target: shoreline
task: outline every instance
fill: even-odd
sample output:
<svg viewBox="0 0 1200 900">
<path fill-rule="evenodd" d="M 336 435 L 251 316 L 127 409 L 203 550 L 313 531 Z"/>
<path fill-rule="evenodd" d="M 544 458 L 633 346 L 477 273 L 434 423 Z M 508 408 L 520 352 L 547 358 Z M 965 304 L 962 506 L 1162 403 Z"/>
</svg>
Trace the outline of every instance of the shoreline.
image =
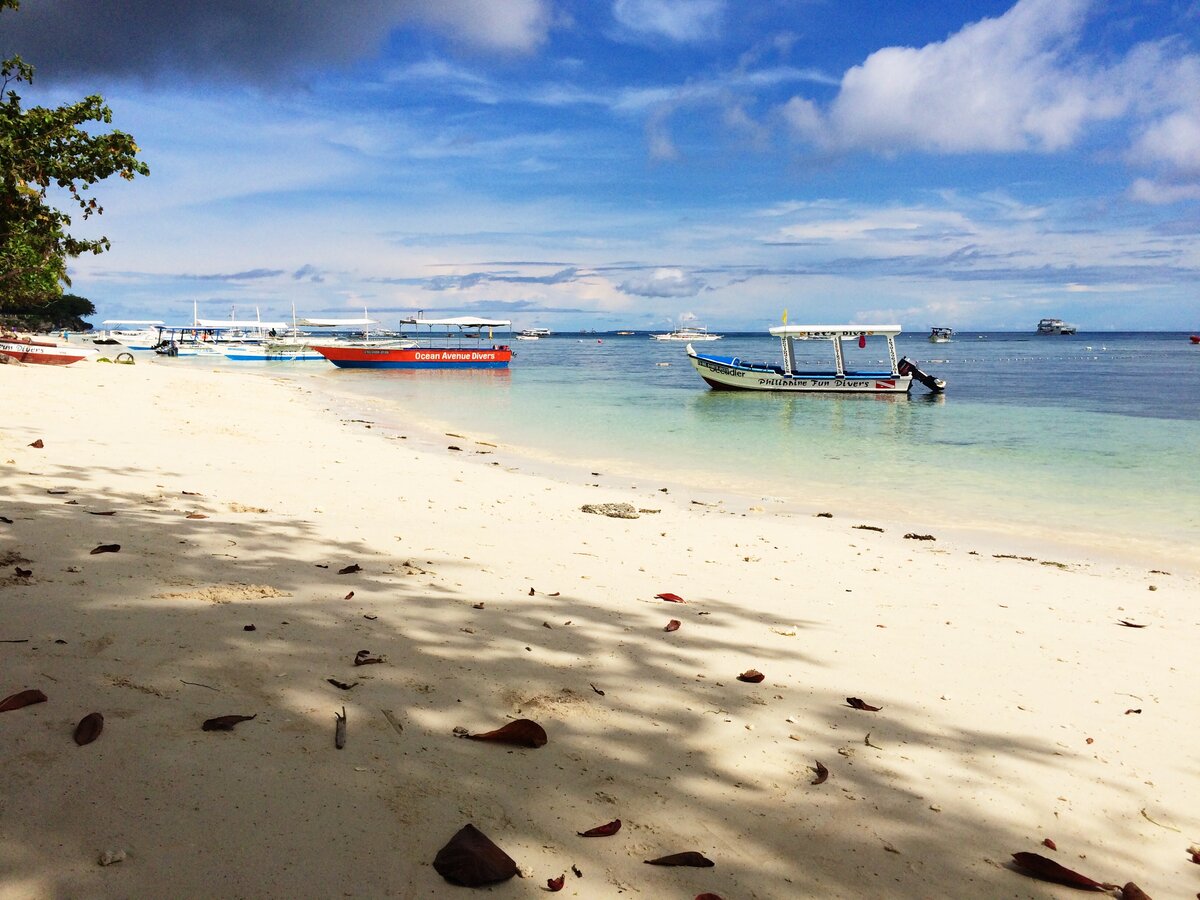
<svg viewBox="0 0 1200 900">
<path fill-rule="evenodd" d="M 709 890 L 727 898 L 954 895 L 1057 897 L 1070 892 L 1016 874 L 1006 860 L 1052 837 L 1062 863 L 1104 881 L 1137 881 L 1152 897 L 1200 888 L 1185 849 L 1200 838 L 1200 781 L 1190 754 L 1200 580 L 1090 559 L 1060 567 L 996 558 L 948 533 L 931 542 L 904 540 L 890 523 L 838 515 L 832 520 L 693 504 L 690 490 L 553 479 L 509 464 L 503 447 L 476 458 L 419 435 L 325 411 L 330 398 L 236 370 L 137 365 L 72 369 L 0 368 L 0 380 L 18 412 L 0 437 L 3 625 L 4 694 L 39 687 L 48 702 L 0 714 L 4 845 L 0 896 L 357 896 L 434 896 L 451 891 L 429 865 L 440 846 L 469 821 L 504 848 L 526 876 L 493 889 L 499 897 L 529 896 L 566 871 L 566 897 L 692 896 Z M 483 732 L 518 717 L 543 724 L 550 742 L 536 751 L 455 739 L 455 728 Z M 693 849 L 716 861 L 714 869 L 658 869 L 641 860 Z M 92 710 L 105 714 L 105 730 L 93 745 L 75 747 L 70 729 Z M 660 511 L 625 520 L 583 513 L 581 505 L 611 501 Z M 202 732 L 200 722 L 221 714 L 257 715 L 227 735 Z M 575 834 L 620 817 L 620 834 L 590 841 Z M 334 749 L 334 712 L 348 710 L 347 748 Z M 126 861 L 102 868 L 95 859 L 107 849 L 127 851 Z M 387 658 L 380 665 L 354 666 L 362 648 Z M 846 697 L 861 697 L 880 711 L 850 709 Z M 765 674 L 759 685 L 736 679 L 750 668 Z M 830 770 L 827 782 L 813 785 L 816 762 Z M 343 692 L 325 679 L 359 683 Z"/>
</svg>

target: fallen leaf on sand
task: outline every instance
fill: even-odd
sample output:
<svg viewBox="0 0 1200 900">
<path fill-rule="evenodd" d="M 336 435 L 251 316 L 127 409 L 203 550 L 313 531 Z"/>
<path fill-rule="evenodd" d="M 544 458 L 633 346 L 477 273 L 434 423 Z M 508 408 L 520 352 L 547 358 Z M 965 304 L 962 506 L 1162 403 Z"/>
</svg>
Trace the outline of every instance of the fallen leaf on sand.
<svg viewBox="0 0 1200 900">
<path fill-rule="evenodd" d="M 38 438 L 27 446 L 34 448 L 39 449 L 45 448 L 42 439 Z"/>
<path fill-rule="evenodd" d="M 723 900 L 720 896 L 714 893 L 706 892 L 696 896 L 695 900 Z"/>
<path fill-rule="evenodd" d="M 100 516 L 109 517 L 116 515 L 116 511 L 111 510 L 107 511 L 89 511 L 89 514 L 96 516 Z"/>
<path fill-rule="evenodd" d="M 1144 624 L 1138 624 L 1131 622 L 1127 620 L 1119 620 L 1117 623 L 1123 626 L 1133 628 L 1143 628 L 1147 626 Z"/>
<path fill-rule="evenodd" d="M 827 781 L 829 774 L 829 770 L 820 761 L 816 761 L 815 767 L 816 777 L 812 780 L 811 784 L 818 785 Z"/>
<path fill-rule="evenodd" d="M 1122 900 L 1152 900 L 1139 886 L 1132 882 L 1125 884 L 1121 890 L 1121 894 Z"/>
<path fill-rule="evenodd" d="M 603 825 L 595 827 L 586 831 L 576 833 L 582 837 L 604 837 L 614 835 L 621 829 L 621 819 L 616 819 Z"/>
<path fill-rule="evenodd" d="M 1055 842 L 1049 838 L 1045 838 L 1042 842 L 1043 845 L 1052 850 L 1056 851 L 1057 849 Z"/>
<path fill-rule="evenodd" d="M 198 492 L 184 490 L 180 492 L 182 495 L 193 496 L 200 496 L 202 495 Z"/>
<path fill-rule="evenodd" d="M 557 892 L 562 890 L 565 884 L 565 873 L 564 873 L 556 878 L 551 878 L 547 879 L 547 889 L 551 892 Z"/>
<path fill-rule="evenodd" d="M 765 677 L 762 673 L 754 669 L 750 669 L 738 675 L 737 680 L 748 683 L 761 683 Z"/>
<path fill-rule="evenodd" d="M 679 596 L 673 593 L 660 593 L 655 595 L 655 598 L 675 603 L 685 603 L 685 601 Z"/>
<path fill-rule="evenodd" d="M 590 684 L 591 689 L 597 694 L 601 696 L 605 696 L 605 691 L 596 687 L 594 684 Z"/>
<path fill-rule="evenodd" d="M 357 564 L 351 564 L 340 569 L 337 574 L 342 575 L 355 573 L 361 571 L 361 567 Z"/>
<path fill-rule="evenodd" d="M 530 587 L 529 591 L 528 592 L 528 596 L 535 596 L 536 592 L 534 588 Z"/>
<path fill-rule="evenodd" d="M 581 878 L 583 877 L 583 873 L 576 864 L 572 864 L 571 868 L 576 877 Z"/>
<path fill-rule="evenodd" d="M 662 629 L 666 632 L 673 632 L 677 630 L 681 627 L 681 621 L 673 619 L 668 622 L 668 624 Z"/>
<path fill-rule="evenodd" d="M 437 854 L 433 863 L 434 869 L 447 881 L 453 884 L 470 887 L 477 887 L 508 880 L 518 873 L 516 863 L 490 839 L 471 824 L 466 824 Z"/>
<path fill-rule="evenodd" d="M 1110 890 L 1110 886 L 1103 884 L 1065 867 L 1052 860 L 1035 853 L 1021 852 L 1012 854 L 1014 862 L 1026 874 L 1038 879 L 1092 891 Z"/>
<path fill-rule="evenodd" d="M 209 731 L 232 731 L 236 725 L 242 722 L 251 720 L 255 718 L 257 714 L 248 716 L 240 715 L 226 715 L 213 718 L 206 720 L 202 726 L 202 730 Z"/>
<path fill-rule="evenodd" d="M 550 593 L 545 596 L 552 597 L 557 597 L 561 595 L 561 592 L 557 592 Z"/>
<path fill-rule="evenodd" d="M 121 544 L 102 544 L 90 551 L 90 555 L 95 555 L 105 553 L 114 553 L 119 552 L 121 548 Z"/>
<path fill-rule="evenodd" d="M 206 519 L 209 517 L 207 515 L 200 513 L 190 513 L 185 517 L 188 519 Z"/>
<path fill-rule="evenodd" d="M 102 732 L 104 720 L 103 715 L 97 712 L 93 712 L 84 717 L 75 728 L 73 737 L 76 744 L 82 746 L 93 742 Z"/>
<path fill-rule="evenodd" d="M 32 576 L 33 571 L 28 569 L 23 569 L 20 566 L 14 567 L 16 576 L 22 578 L 27 578 Z"/>
<path fill-rule="evenodd" d="M 645 860 L 644 862 L 651 865 L 667 866 L 712 867 L 716 864 L 696 851 L 687 851 L 661 857 L 653 860 Z"/>
<path fill-rule="evenodd" d="M 533 748 L 539 748 L 545 745 L 548 740 L 545 730 L 537 723 L 528 719 L 518 719 L 490 732 L 465 735 L 470 740 L 493 742 Z"/>
<path fill-rule="evenodd" d="M 384 663 L 386 660 L 386 656 L 372 656 L 370 650 L 361 650 L 356 653 L 354 660 L 354 665 L 359 666 Z"/>
<path fill-rule="evenodd" d="M 353 598 L 355 592 L 353 591 L 349 591 L 346 596 L 345 594 L 344 600 L 349 600 Z"/>
<path fill-rule="evenodd" d="M 31 705 L 47 701 L 47 696 L 39 689 L 29 689 L 12 694 L 0 701 L 0 712 L 4 712 L 19 709 Z"/>
<path fill-rule="evenodd" d="M 336 687 L 342 690 L 350 690 L 359 684 L 359 682 L 351 683 L 347 683 L 331 678 L 326 678 L 327 682 Z"/>
<path fill-rule="evenodd" d="M 846 701 L 849 706 L 855 709 L 863 711 L 877 711 L 881 710 L 881 707 L 871 705 L 859 698 L 855 697 L 847 697 Z"/>
</svg>

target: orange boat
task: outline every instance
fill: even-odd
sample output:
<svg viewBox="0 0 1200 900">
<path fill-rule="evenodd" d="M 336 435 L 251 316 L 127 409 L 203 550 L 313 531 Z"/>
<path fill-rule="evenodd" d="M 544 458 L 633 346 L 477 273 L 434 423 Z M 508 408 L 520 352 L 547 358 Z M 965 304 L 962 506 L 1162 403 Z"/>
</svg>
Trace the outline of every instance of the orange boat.
<svg viewBox="0 0 1200 900">
<path fill-rule="evenodd" d="M 511 328 L 511 321 L 462 317 L 443 319 L 425 319 L 418 316 L 400 321 L 402 338 L 394 341 L 312 344 L 311 348 L 340 368 L 390 368 L 413 369 L 444 368 L 507 368 L 512 358 L 512 348 L 506 343 L 490 343 L 493 328 Z M 425 327 L 429 329 L 423 341 L 403 338 L 404 326 Z M 446 337 L 456 327 L 458 336 L 452 340 Z M 488 332 L 488 343 L 483 342 L 483 330 Z M 464 341 L 465 336 L 471 338 L 470 344 Z"/>
</svg>

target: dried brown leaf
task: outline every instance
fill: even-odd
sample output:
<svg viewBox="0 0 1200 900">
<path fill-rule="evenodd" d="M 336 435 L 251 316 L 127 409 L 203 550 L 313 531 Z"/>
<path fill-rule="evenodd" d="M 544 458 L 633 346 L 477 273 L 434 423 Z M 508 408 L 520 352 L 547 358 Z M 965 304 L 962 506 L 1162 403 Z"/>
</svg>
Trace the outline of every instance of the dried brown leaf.
<svg viewBox="0 0 1200 900">
<path fill-rule="evenodd" d="M 846 701 L 849 706 L 855 709 L 863 711 L 880 711 L 883 707 L 874 706 L 867 703 L 861 699 L 856 697 L 847 697 Z"/>
<path fill-rule="evenodd" d="M 28 446 L 33 448 L 40 449 L 44 448 L 44 442 L 40 438 L 32 442 Z"/>
<path fill-rule="evenodd" d="M 532 748 L 539 748 L 545 745 L 548 740 L 545 730 L 537 723 L 528 719 L 517 719 L 497 729 L 483 733 L 465 735 L 470 740 L 493 742 Z"/>
<path fill-rule="evenodd" d="M 119 552 L 121 548 L 121 544 L 102 544 L 90 551 L 90 555 L 95 555 L 105 553 L 114 553 Z"/>
<path fill-rule="evenodd" d="M 248 716 L 240 715 L 226 715 L 213 718 L 206 720 L 202 726 L 202 730 L 209 731 L 232 731 L 239 723 L 255 719 L 257 714 Z"/>
<path fill-rule="evenodd" d="M 761 683 L 765 677 L 762 673 L 754 669 L 750 669 L 738 675 L 737 680 L 748 683 Z"/>
<path fill-rule="evenodd" d="M 356 653 L 354 660 L 354 665 L 359 666 L 384 663 L 386 660 L 386 656 L 372 656 L 370 650 L 361 650 Z"/>
<path fill-rule="evenodd" d="M 673 866 L 700 867 L 704 868 L 713 867 L 715 863 L 696 851 L 686 851 L 661 857 L 651 860 L 645 860 L 644 862 L 651 865 L 666 866 Z"/>
<path fill-rule="evenodd" d="M 820 761 L 816 761 L 815 768 L 816 776 L 810 784 L 818 785 L 827 781 L 829 774 L 829 770 Z"/>
<path fill-rule="evenodd" d="M 1148 627 L 1144 624 L 1139 624 L 1123 619 L 1118 621 L 1120 625 L 1131 628 L 1141 628 Z"/>
<path fill-rule="evenodd" d="M 565 884 L 565 873 L 564 873 L 556 878 L 551 878 L 547 879 L 547 890 L 551 892 L 558 892 L 562 890 Z"/>
<path fill-rule="evenodd" d="M 472 824 L 467 824 L 438 852 L 432 866 L 444 879 L 453 884 L 470 887 L 477 887 L 508 880 L 518 873 L 516 863 L 502 850 Z"/>
<path fill-rule="evenodd" d="M 348 691 L 357 686 L 358 686 L 359 682 L 351 683 L 342 682 L 333 678 L 326 678 L 327 682 L 340 689 Z"/>
<path fill-rule="evenodd" d="M 352 590 L 345 595 L 343 599 L 345 600 L 349 600 L 353 598 L 355 594 L 356 593 Z"/>
<path fill-rule="evenodd" d="M 663 630 L 666 632 L 673 632 L 677 630 L 681 627 L 681 622 L 675 619 L 671 619 L 668 623 Z"/>
<path fill-rule="evenodd" d="M 195 520 L 206 519 L 209 517 L 205 514 L 193 512 L 188 514 L 185 518 Z"/>
<path fill-rule="evenodd" d="M 75 728 L 73 737 L 76 744 L 82 746 L 93 742 L 100 734 L 103 729 L 104 717 L 100 712 L 93 712 L 84 717 Z"/>
<path fill-rule="evenodd" d="M 15 566 L 15 576 L 22 578 L 27 578 L 32 577 L 33 571 L 29 569 L 23 569 L 19 566 Z"/>
<path fill-rule="evenodd" d="M 1049 838 L 1045 838 L 1042 842 L 1043 845 L 1052 850 L 1056 851 L 1057 849 L 1055 842 Z"/>
<path fill-rule="evenodd" d="M 39 689 L 29 689 L 12 694 L 0 701 L 0 712 L 10 711 L 47 701 L 47 696 Z"/>
<path fill-rule="evenodd" d="M 1106 885 L 1065 867 L 1050 859 L 1035 853 L 1019 852 L 1012 854 L 1015 863 L 1024 873 L 1038 879 L 1092 891 L 1107 891 Z"/>
<path fill-rule="evenodd" d="M 352 574 L 361 571 L 361 567 L 357 564 L 351 564 L 344 567 L 338 571 L 338 575 Z"/>
<path fill-rule="evenodd" d="M 603 825 L 595 827 L 586 831 L 576 833 L 580 836 L 585 837 L 602 837 L 614 835 L 620 830 L 622 824 L 620 819 L 616 819 Z"/>
<path fill-rule="evenodd" d="M 1121 892 L 1122 900 L 1152 900 L 1142 889 L 1132 882 L 1128 882 L 1122 887 Z"/>
</svg>

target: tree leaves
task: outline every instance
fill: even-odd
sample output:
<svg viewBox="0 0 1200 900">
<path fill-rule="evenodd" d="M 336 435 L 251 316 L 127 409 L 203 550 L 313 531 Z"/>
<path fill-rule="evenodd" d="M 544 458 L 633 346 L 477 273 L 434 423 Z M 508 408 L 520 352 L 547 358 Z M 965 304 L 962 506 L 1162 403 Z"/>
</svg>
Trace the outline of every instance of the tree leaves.
<svg viewBox="0 0 1200 900">
<path fill-rule="evenodd" d="M 576 832 L 580 837 L 602 837 L 611 836 L 617 833 L 621 828 L 622 823 L 620 819 L 616 819 L 608 823 L 582 832 Z"/>
</svg>

